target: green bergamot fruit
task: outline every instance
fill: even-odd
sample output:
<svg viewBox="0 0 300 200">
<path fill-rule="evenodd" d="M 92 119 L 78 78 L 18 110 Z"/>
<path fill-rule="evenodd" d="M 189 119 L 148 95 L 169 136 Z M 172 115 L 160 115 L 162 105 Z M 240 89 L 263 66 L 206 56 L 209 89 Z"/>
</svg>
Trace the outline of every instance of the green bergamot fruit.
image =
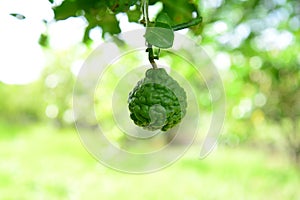
<svg viewBox="0 0 300 200">
<path fill-rule="evenodd" d="M 151 131 L 161 129 L 162 131 L 166 131 L 170 129 L 180 122 L 186 113 L 187 103 L 187 98 L 186 93 L 182 87 L 171 77 L 167 73 L 164 68 L 159 68 L 155 69 L 148 69 L 146 72 L 146 77 L 140 80 L 134 88 L 129 94 L 128 102 L 129 104 L 130 117 L 134 122 L 135 124 L 144 128 Z"/>
</svg>

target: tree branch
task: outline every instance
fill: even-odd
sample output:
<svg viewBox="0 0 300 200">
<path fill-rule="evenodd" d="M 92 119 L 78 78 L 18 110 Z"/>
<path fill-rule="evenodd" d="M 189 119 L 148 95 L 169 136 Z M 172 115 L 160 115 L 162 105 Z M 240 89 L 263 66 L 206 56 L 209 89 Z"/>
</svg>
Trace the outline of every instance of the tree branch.
<svg viewBox="0 0 300 200">
<path fill-rule="evenodd" d="M 203 22 L 202 21 L 203 18 L 201 16 L 196 18 L 195 18 L 188 22 L 172 26 L 172 29 L 175 31 L 181 30 L 189 27 L 197 25 Z"/>
</svg>

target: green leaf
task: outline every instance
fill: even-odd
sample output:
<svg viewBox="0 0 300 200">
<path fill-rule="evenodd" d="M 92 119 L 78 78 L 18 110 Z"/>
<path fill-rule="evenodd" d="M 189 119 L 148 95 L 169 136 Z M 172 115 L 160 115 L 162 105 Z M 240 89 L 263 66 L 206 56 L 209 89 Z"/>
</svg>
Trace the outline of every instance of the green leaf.
<svg viewBox="0 0 300 200">
<path fill-rule="evenodd" d="M 102 29 L 102 36 L 104 39 L 105 34 L 108 33 L 112 35 L 120 33 L 121 31 L 118 20 L 117 20 L 115 15 L 108 12 L 100 12 L 103 14 L 98 16 L 96 19 L 91 13 L 85 14 L 85 17 L 89 23 L 90 24 L 86 27 L 84 35 L 83 42 L 88 44 L 91 40 L 89 36 L 89 34 L 90 30 L 94 28 L 99 27 Z"/>
<path fill-rule="evenodd" d="M 106 0 L 106 3 L 110 10 L 115 13 L 124 12 L 128 11 L 130 6 L 134 5 L 135 3 L 136 5 L 137 0 Z"/>
<path fill-rule="evenodd" d="M 73 16 L 75 17 L 76 15 L 77 10 L 79 10 L 80 9 L 76 1 L 72 2 L 74 1 L 64 0 L 62 4 L 58 6 L 53 8 L 55 19 L 56 20 L 63 20 Z"/>
<path fill-rule="evenodd" d="M 89 34 L 91 30 L 92 29 L 96 27 L 91 25 L 90 25 L 88 26 L 87 26 L 84 32 L 83 41 L 83 43 L 88 44 L 89 44 L 93 41 L 92 40 L 89 35 Z"/>
<path fill-rule="evenodd" d="M 170 25 L 169 25 L 165 23 L 157 22 L 154 27 L 147 27 L 145 37 L 147 42 L 150 44 L 159 48 L 168 48 L 172 47 L 174 39 L 174 33 Z"/>
<path fill-rule="evenodd" d="M 105 33 L 109 33 L 113 35 L 113 34 L 117 34 L 121 32 L 121 30 L 119 26 L 119 22 L 117 20 L 115 15 L 113 14 L 105 13 L 107 14 L 103 15 L 101 19 L 97 24 L 101 27 L 102 31 L 102 36 L 103 38 Z"/>
<path fill-rule="evenodd" d="M 140 7 L 138 7 L 134 10 L 131 10 L 127 12 L 128 20 L 130 22 L 134 22 L 138 23 L 140 19 L 142 14 L 140 10 Z"/>
<path fill-rule="evenodd" d="M 42 33 L 39 38 L 39 41 L 38 41 L 40 45 L 44 47 L 48 47 L 49 45 L 49 38 L 47 34 L 43 33 Z"/>
<path fill-rule="evenodd" d="M 10 13 L 10 15 L 20 20 L 22 20 L 26 18 L 24 15 L 17 13 Z"/>
<path fill-rule="evenodd" d="M 197 12 L 197 8 L 196 4 L 191 1 L 183 0 L 177 0 L 175 4 L 174 1 L 175 0 L 164 0 L 163 3 L 163 8 L 161 12 L 168 13 L 168 15 L 173 23 L 172 25 L 177 24 L 184 23 L 193 19 L 193 12 Z"/>
<path fill-rule="evenodd" d="M 159 23 L 169 24 L 167 25 L 172 26 L 172 21 L 168 15 L 168 14 L 164 12 L 160 12 L 157 16 L 155 22 L 161 22 Z"/>
</svg>

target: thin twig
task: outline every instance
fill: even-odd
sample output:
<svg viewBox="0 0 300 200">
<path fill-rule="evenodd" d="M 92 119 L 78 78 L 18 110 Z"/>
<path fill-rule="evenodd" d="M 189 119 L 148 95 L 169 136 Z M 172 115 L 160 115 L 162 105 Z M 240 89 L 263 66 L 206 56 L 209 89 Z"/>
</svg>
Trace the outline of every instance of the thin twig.
<svg viewBox="0 0 300 200">
<path fill-rule="evenodd" d="M 149 20 L 150 22 L 149 18 L 149 14 L 148 10 L 149 2 L 148 1 L 150 0 L 144 0 L 144 6 L 143 4 L 144 10 L 144 14 L 146 26 L 146 28 L 149 24 Z"/>
<path fill-rule="evenodd" d="M 151 44 L 147 44 L 147 47 L 146 52 L 148 52 L 148 59 L 150 63 L 151 64 L 153 69 L 157 69 L 157 64 L 155 63 L 155 59 L 159 59 L 158 58 L 154 56 L 153 49 Z M 143 10 L 142 8 L 143 14 L 143 18 L 145 22 L 146 28 L 148 27 L 150 22 L 149 17 L 148 8 L 149 4 L 148 0 L 143 0 L 142 3 Z"/>
<path fill-rule="evenodd" d="M 202 21 L 202 17 L 197 17 L 199 18 L 195 18 L 188 22 L 180 24 L 173 26 L 172 27 L 173 30 L 176 31 L 187 28 L 193 26 L 200 24 Z"/>
</svg>

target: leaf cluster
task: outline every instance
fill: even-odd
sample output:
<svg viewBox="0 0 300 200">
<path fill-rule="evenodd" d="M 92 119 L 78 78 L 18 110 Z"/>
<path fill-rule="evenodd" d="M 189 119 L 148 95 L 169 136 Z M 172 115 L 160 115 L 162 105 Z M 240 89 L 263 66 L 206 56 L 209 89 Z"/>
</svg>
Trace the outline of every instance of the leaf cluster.
<svg viewBox="0 0 300 200">
<path fill-rule="evenodd" d="M 83 42 L 87 43 L 87 42 L 91 41 L 89 34 L 93 28 L 100 27 L 102 31 L 102 37 L 104 38 L 106 34 L 115 35 L 121 33 L 120 25 L 116 15 L 121 13 L 127 15 L 129 22 L 140 23 L 143 19 L 141 8 L 142 4 L 141 0 L 64 0 L 61 4 L 53 7 L 54 15 L 54 19 L 58 21 L 67 19 L 71 17 L 83 17 L 87 22 L 87 26 L 84 33 Z M 167 48 L 172 46 L 174 34 L 173 33 L 173 29 L 176 25 L 189 22 L 195 18 L 195 13 L 197 17 L 199 14 L 197 4 L 191 1 L 179 0 L 175 1 L 171 0 L 165 0 L 157 1 L 149 1 L 149 6 L 159 3 L 163 6 L 160 11 L 158 11 L 156 19 L 153 23 L 153 27 L 157 27 L 166 29 L 163 35 L 167 32 L 167 40 L 164 38 L 159 38 L 158 41 L 154 40 L 154 45 L 158 43 L 162 44 L 157 47 Z M 149 29 L 147 37 L 152 41 L 151 37 L 153 37 L 153 29 Z M 53 0 L 48 0 L 53 4 Z"/>
</svg>

